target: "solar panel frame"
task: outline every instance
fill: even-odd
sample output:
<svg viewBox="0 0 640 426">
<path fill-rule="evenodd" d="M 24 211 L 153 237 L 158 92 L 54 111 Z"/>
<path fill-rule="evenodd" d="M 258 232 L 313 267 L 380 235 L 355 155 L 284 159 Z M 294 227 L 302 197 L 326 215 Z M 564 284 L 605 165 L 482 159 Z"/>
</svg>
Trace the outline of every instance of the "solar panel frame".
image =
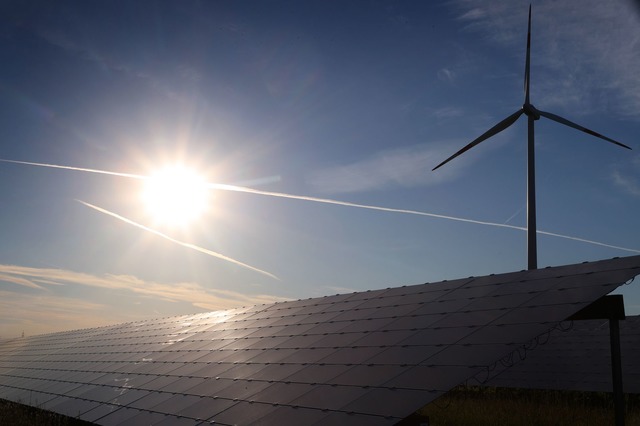
<svg viewBox="0 0 640 426">
<path fill-rule="evenodd" d="M 354 293 L 116 325 L 0 342 L 0 397 L 12 399 L 36 395 L 48 407 L 69 413 L 78 410 L 82 419 L 104 424 L 156 422 L 195 424 L 214 421 L 223 424 L 261 422 L 265 424 L 294 423 L 392 424 L 466 379 L 499 374 L 536 340 L 570 315 L 640 272 L 640 256 L 598 262 Z"/>
</svg>

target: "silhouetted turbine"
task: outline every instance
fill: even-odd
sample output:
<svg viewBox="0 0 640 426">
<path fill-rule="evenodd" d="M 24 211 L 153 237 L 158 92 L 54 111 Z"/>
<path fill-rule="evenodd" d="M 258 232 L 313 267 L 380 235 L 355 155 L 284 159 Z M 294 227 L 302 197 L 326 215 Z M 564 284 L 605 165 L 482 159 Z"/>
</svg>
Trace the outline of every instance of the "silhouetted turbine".
<svg viewBox="0 0 640 426">
<path fill-rule="evenodd" d="M 631 149 L 630 147 L 554 114 L 539 110 L 530 103 L 529 89 L 530 79 L 530 56 L 531 34 L 531 4 L 529 10 L 526 58 L 524 81 L 525 100 L 522 108 L 498 123 L 486 132 L 435 167 L 435 170 L 487 139 L 510 127 L 523 113 L 528 117 L 528 167 L 527 190 L 527 229 L 528 269 L 537 269 L 536 221 L 535 188 L 535 166 L 534 143 L 534 121 L 544 117 L 584 132 L 627 149 Z"/>
</svg>

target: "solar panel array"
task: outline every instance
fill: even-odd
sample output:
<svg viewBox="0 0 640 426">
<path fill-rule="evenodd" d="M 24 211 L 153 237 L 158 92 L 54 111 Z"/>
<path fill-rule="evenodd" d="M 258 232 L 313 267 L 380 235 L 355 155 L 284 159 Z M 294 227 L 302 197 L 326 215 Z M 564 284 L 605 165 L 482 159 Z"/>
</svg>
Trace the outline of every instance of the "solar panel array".
<svg viewBox="0 0 640 426">
<path fill-rule="evenodd" d="M 608 320 L 589 320 L 587 321 L 575 321 L 567 331 L 550 335 L 548 342 L 527 353 L 525 358 L 520 360 L 497 376 L 487 381 L 486 385 L 492 386 L 543 389 L 556 389 L 601 392 L 611 392 L 613 388 L 612 381 L 609 329 Z M 624 393 L 640 393 L 640 320 L 640 316 L 631 316 L 620 322 L 620 340 Z"/>
<path fill-rule="evenodd" d="M 152 320 L 10 340 L 0 343 L 0 398 L 25 403 L 103 425 L 125 424 L 321 424 L 392 425 L 463 381 L 486 370 L 491 364 L 515 351 L 577 311 L 640 273 L 640 256 L 575 265 L 270 304 L 202 314 Z"/>
</svg>

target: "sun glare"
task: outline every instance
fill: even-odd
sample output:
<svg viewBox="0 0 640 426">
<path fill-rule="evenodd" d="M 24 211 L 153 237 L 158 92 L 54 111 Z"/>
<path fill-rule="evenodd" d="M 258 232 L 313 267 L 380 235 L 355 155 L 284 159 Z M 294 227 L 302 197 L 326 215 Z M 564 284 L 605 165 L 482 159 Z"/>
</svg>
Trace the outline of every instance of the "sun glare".
<svg viewBox="0 0 640 426">
<path fill-rule="evenodd" d="M 157 223 L 167 225 L 185 227 L 201 216 L 207 209 L 209 192 L 205 180 L 192 170 L 182 167 L 171 167 L 163 170 L 147 179 L 142 194 L 142 199 L 147 211 Z"/>
</svg>

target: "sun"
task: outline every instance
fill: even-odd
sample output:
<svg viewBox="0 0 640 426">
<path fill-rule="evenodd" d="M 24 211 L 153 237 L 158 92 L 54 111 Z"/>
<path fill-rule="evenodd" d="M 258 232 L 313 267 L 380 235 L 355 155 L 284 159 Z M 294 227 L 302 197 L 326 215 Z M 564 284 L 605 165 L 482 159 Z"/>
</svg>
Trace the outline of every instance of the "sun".
<svg viewBox="0 0 640 426">
<path fill-rule="evenodd" d="M 171 166 L 163 169 L 146 179 L 141 196 L 146 211 L 157 224 L 175 227 L 186 227 L 202 216 L 206 212 L 209 201 L 209 191 L 203 177 L 193 170 L 182 166 Z"/>
</svg>

